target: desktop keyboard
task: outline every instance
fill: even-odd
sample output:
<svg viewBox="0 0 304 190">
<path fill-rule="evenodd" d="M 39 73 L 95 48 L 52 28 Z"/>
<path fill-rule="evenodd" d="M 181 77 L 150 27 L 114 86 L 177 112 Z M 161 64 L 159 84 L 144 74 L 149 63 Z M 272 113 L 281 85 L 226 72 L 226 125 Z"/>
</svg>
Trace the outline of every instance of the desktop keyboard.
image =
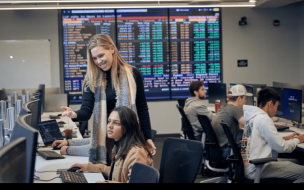
<svg viewBox="0 0 304 190">
<path fill-rule="evenodd" d="M 88 183 L 83 173 L 74 172 L 66 171 L 61 171 L 61 178 L 63 183 Z"/>
<path fill-rule="evenodd" d="M 64 159 L 65 157 L 60 154 L 57 153 L 53 151 L 43 150 L 39 151 L 37 151 L 38 155 L 39 155 L 45 159 L 47 160 L 58 159 Z"/>
<path fill-rule="evenodd" d="M 287 126 L 279 125 L 275 125 L 275 126 L 277 129 L 277 131 L 284 131 L 285 129 L 289 129 L 289 127 Z"/>
</svg>

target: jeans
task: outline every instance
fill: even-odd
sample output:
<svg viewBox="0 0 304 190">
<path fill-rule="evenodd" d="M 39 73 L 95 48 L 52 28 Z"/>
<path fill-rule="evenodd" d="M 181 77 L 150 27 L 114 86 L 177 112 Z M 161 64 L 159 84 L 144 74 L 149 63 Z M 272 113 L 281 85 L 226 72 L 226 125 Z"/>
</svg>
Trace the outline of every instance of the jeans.
<svg viewBox="0 0 304 190">
<path fill-rule="evenodd" d="M 229 145 L 225 144 L 225 145 L 221 147 L 222 153 L 222 157 L 225 161 L 227 157 L 230 156 L 231 152 L 231 147 Z M 241 144 L 237 144 L 237 146 L 240 153 L 241 150 L 241 145 L 243 144 L 239 143 Z"/>
<path fill-rule="evenodd" d="M 201 142 L 202 142 L 202 135 L 198 135 L 200 136 L 195 136 L 195 140 Z"/>
</svg>

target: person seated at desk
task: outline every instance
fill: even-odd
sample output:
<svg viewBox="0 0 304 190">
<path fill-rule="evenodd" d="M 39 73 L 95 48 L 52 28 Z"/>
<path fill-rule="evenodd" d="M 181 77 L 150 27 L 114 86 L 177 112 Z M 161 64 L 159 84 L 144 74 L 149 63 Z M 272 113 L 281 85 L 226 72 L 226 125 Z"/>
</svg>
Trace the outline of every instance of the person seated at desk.
<svg viewBox="0 0 304 190">
<path fill-rule="evenodd" d="M 202 100 L 207 97 L 206 96 L 206 92 L 207 92 L 204 85 L 204 82 L 200 81 L 194 81 L 190 84 L 189 89 L 189 91 L 192 97 L 188 98 L 185 102 L 184 111 L 193 129 L 195 138 L 198 141 L 202 141 L 202 135 L 203 129 L 197 117 L 198 113 L 200 115 L 206 115 L 210 120 L 210 122 L 215 115 L 215 113 L 212 113 L 203 102 Z"/>
<path fill-rule="evenodd" d="M 75 164 L 70 167 L 77 167 L 82 168 L 75 172 L 85 171 L 94 172 L 100 172 L 110 180 L 106 182 L 120 182 L 125 183 L 129 182 L 130 177 L 133 165 L 137 162 L 139 162 L 153 167 L 153 162 L 152 155 L 149 150 L 147 145 L 140 131 L 139 123 L 138 123 L 136 114 L 132 110 L 124 106 L 120 106 L 115 108 L 111 113 L 108 119 L 107 130 L 107 134 L 108 138 L 113 139 L 114 145 L 112 151 L 108 150 L 108 153 L 112 159 L 111 166 L 108 166 L 104 164 L 94 164 L 90 162 L 87 164 Z"/>
<path fill-rule="evenodd" d="M 252 106 L 244 106 L 244 115 L 246 123 L 244 130 L 241 151 L 244 163 L 245 171 L 245 176 L 249 179 L 255 179 L 256 166 L 248 162 L 249 160 L 272 157 L 272 149 L 280 153 L 291 153 L 296 148 L 297 144 L 304 142 L 304 134 L 294 133 L 292 135 L 281 138 L 271 118 L 276 114 L 277 108 L 281 99 L 280 95 L 273 89 L 267 87 L 259 91 L 258 96 L 258 107 Z M 268 163 L 263 165 L 261 172 L 261 179 L 266 178 L 284 178 L 296 183 L 304 183 L 304 166 L 296 164 L 296 160 L 278 158 L 278 161 Z"/>
<path fill-rule="evenodd" d="M 252 94 L 251 93 L 247 93 L 246 88 L 242 85 L 234 85 L 228 92 L 228 96 L 227 96 L 229 100 L 227 104 L 224 104 L 218 109 L 217 114 L 213 120 L 212 120 L 211 124 L 217 137 L 222 150 L 222 158 L 225 159 L 229 156 L 231 152 L 231 148 L 222 126 L 220 123 L 222 121 L 227 124 L 231 131 L 236 141 L 240 141 L 242 138 L 242 132 L 239 128 L 243 129 L 245 122 L 243 114 L 243 107 L 246 102 L 246 96 L 252 96 Z M 240 143 L 239 146 L 241 146 Z"/>
<path fill-rule="evenodd" d="M 110 113 L 116 106 L 121 105 L 131 108 L 138 117 L 143 134 L 152 154 L 156 154 L 156 148 L 151 136 L 151 126 L 147 103 L 144 88 L 143 79 L 139 70 L 131 65 L 124 61 L 112 39 L 106 34 L 96 34 L 90 38 L 87 48 L 87 70 L 83 85 L 83 100 L 80 110 L 74 112 L 71 108 L 63 107 L 65 111 L 62 115 L 70 117 L 74 122 L 87 121 L 92 117 L 93 122 L 91 139 L 78 139 L 66 141 L 54 141 L 53 146 L 63 147 L 60 153 L 78 156 L 89 156 L 90 161 L 97 163 L 110 164 L 111 159 L 107 157 L 106 149 L 112 144 L 106 137 L 106 124 Z"/>
</svg>

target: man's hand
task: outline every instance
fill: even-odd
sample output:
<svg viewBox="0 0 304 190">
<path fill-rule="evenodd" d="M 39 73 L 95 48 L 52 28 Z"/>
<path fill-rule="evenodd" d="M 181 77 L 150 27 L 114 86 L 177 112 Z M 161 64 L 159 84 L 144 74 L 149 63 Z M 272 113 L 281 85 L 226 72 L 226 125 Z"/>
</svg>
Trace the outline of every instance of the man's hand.
<svg viewBox="0 0 304 190">
<path fill-rule="evenodd" d="M 300 133 L 295 132 L 291 134 L 291 135 L 283 137 L 284 140 L 289 140 L 295 138 L 295 137 L 300 135 Z"/>
<path fill-rule="evenodd" d="M 300 143 L 303 143 L 304 141 L 304 134 L 301 134 L 298 136 L 294 138 L 298 138 L 300 141 Z"/>
</svg>

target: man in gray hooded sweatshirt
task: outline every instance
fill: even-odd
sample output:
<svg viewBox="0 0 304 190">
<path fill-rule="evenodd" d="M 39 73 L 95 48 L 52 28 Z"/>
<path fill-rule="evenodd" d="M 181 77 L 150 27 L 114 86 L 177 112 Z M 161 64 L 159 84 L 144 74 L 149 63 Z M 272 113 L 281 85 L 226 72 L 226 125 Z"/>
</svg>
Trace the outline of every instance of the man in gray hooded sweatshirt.
<svg viewBox="0 0 304 190">
<path fill-rule="evenodd" d="M 200 115 L 206 115 L 212 122 L 212 118 L 216 115 L 213 113 L 204 105 L 203 100 L 206 96 L 206 92 L 207 92 L 204 85 L 204 82 L 200 81 L 194 81 L 190 84 L 189 89 L 189 91 L 192 97 L 188 98 L 185 103 L 184 110 L 187 117 L 193 128 L 194 132 L 195 139 L 198 141 L 202 141 L 202 135 L 203 129 L 197 117 L 198 113 Z"/>
<path fill-rule="evenodd" d="M 243 108 L 244 112 L 244 117 L 246 122 L 243 135 L 241 152 L 243 159 L 246 179 L 255 179 L 256 166 L 249 163 L 249 160 L 272 157 L 272 149 L 280 153 L 291 153 L 296 148 L 297 144 L 304 142 L 304 134 L 294 133 L 293 134 L 282 138 L 278 133 L 271 118 L 276 114 L 277 108 L 281 99 L 280 95 L 272 88 L 267 87 L 258 92 L 258 107 L 245 105 Z M 294 159 L 282 159 L 278 158 L 278 161 L 264 164 L 261 171 L 261 178 L 284 178 L 296 183 L 304 183 L 304 166 L 296 164 Z"/>
</svg>

